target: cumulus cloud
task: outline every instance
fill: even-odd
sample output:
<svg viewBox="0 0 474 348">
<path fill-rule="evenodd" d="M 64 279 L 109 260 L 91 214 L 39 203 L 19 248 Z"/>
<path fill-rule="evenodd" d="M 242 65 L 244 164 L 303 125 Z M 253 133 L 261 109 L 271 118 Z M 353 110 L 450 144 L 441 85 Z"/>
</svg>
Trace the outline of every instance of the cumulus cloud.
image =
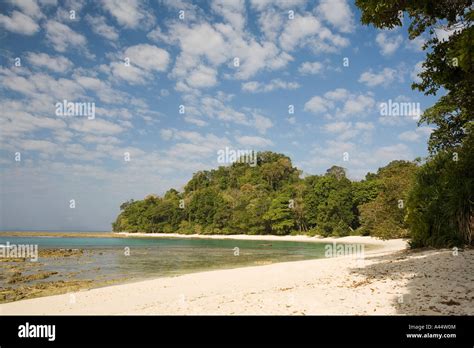
<svg viewBox="0 0 474 348">
<path fill-rule="evenodd" d="M 268 41 L 260 42 L 250 35 L 240 30 L 236 30 L 232 25 L 220 23 L 213 25 L 206 22 L 190 23 L 174 22 L 169 25 L 168 32 L 162 35 L 167 35 L 168 43 L 177 45 L 180 50 L 176 58 L 175 64 L 170 75 L 177 80 L 176 88 L 181 91 L 190 91 L 194 88 L 211 86 L 215 76 L 217 81 L 218 69 L 224 64 L 231 67 L 233 77 L 239 79 L 248 79 L 261 70 L 275 70 L 283 68 L 293 59 L 288 53 L 282 51 L 273 43 Z M 203 78 L 206 82 L 202 84 L 196 82 L 196 78 Z M 205 66 L 206 70 L 201 70 L 199 66 Z M 237 59 L 238 65 L 232 64 Z"/>
<path fill-rule="evenodd" d="M 125 27 L 130 28 L 137 28 L 141 26 L 147 26 L 154 22 L 154 18 L 151 13 L 144 5 L 144 3 L 138 0 L 102 0 L 102 5 L 104 9 L 108 12 L 116 19 L 118 23 Z"/>
<path fill-rule="evenodd" d="M 366 140 L 370 139 L 372 133 L 375 128 L 374 124 L 371 122 L 355 122 L 335 121 L 337 122 L 326 123 L 322 128 L 322 130 L 328 133 L 336 135 L 338 140 L 345 141 L 358 137 L 359 139 L 363 138 Z"/>
<path fill-rule="evenodd" d="M 328 22 L 336 29 L 342 32 L 348 33 L 354 30 L 354 17 L 350 7 L 346 0 L 321 0 L 317 8 L 317 12 Z"/>
<path fill-rule="evenodd" d="M 131 84 L 144 84 L 148 81 L 153 79 L 153 72 L 163 72 L 167 70 L 170 60 L 170 54 L 165 50 L 156 46 L 147 44 L 140 44 L 139 45 L 129 46 L 123 53 L 120 62 L 118 61 L 111 62 L 104 70 L 111 74 L 115 79 L 124 80 Z"/>
<path fill-rule="evenodd" d="M 135 65 L 147 71 L 166 71 L 170 60 L 170 57 L 167 51 L 159 47 L 147 44 L 141 44 L 133 46 L 127 48 L 124 53 L 124 56 L 130 59 L 130 64 Z"/>
<path fill-rule="evenodd" d="M 79 132 L 96 134 L 97 135 L 112 135 L 120 133 L 124 131 L 124 128 L 115 123 L 104 120 L 98 119 L 91 120 L 85 119 L 76 118 L 70 123 L 70 128 Z"/>
<path fill-rule="evenodd" d="M 399 134 L 398 137 L 400 140 L 410 142 L 417 142 L 421 140 L 425 140 L 429 137 L 433 130 L 433 128 L 426 126 L 421 126 L 423 127 L 419 127 L 412 131 L 406 131 Z"/>
<path fill-rule="evenodd" d="M 26 35 L 30 36 L 36 33 L 39 29 L 39 25 L 30 17 L 21 12 L 17 11 L 13 11 L 10 17 L 4 14 L 0 14 L 0 26 L 3 26 L 7 30 L 19 34 Z"/>
<path fill-rule="evenodd" d="M 45 53 L 28 52 L 26 55 L 27 60 L 33 65 L 42 68 L 46 68 L 54 72 L 63 73 L 69 70 L 73 67 L 73 63 L 67 58 L 63 56 L 51 56 Z"/>
<path fill-rule="evenodd" d="M 304 110 L 316 114 L 325 114 L 326 117 L 331 118 L 337 118 L 351 116 L 351 115 L 364 116 L 375 106 L 375 101 L 371 93 L 365 94 L 357 94 L 351 93 L 345 89 L 341 88 L 326 92 L 323 96 L 315 96 L 313 97 L 305 103 Z"/>
<path fill-rule="evenodd" d="M 304 62 L 299 66 L 298 70 L 301 74 L 305 75 L 309 75 L 309 74 L 313 75 L 321 73 L 324 67 L 322 63 L 318 62 Z"/>
<path fill-rule="evenodd" d="M 388 34 L 384 32 L 380 32 L 376 37 L 376 42 L 378 45 L 380 49 L 381 54 L 385 56 L 387 56 L 391 55 L 399 48 L 403 41 L 403 37 L 400 35 L 388 35 Z"/>
<path fill-rule="evenodd" d="M 292 90 L 296 89 L 300 87 L 299 83 L 295 82 L 287 82 L 280 79 L 274 79 L 266 83 L 256 81 L 250 81 L 242 84 L 242 90 L 248 92 L 256 93 L 265 92 L 270 92 L 277 89 Z"/>
<path fill-rule="evenodd" d="M 272 141 L 266 138 L 255 136 L 237 136 L 236 139 L 237 140 L 239 144 L 246 146 L 259 147 L 264 147 L 262 148 L 269 147 L 273 145 L 274 145 Z"/>
<path fill-rule="evenodd" d="M 245 0 L 235 0 L 231 1 L 225 0 L 214 0 L 211 4 L 211 9 L 216 13 L 221 16 L 233 26 L 237 30 L 242 30 L 245 24 Z"/>
<path fill-rule="evenodd" d="M 297 16 L 293 19 L 288 21 L 279 39 L 280 46 L 286 51 L 291 51 L 299 47 L 307 46 L 316 52 L 322 52 L 326 53 L 331 52 L 335 52 L 344 47 L 348 46 L 349 40 L 339 35 L 332 32 L 327 27 L 323 26 L 318 18 L 310 14 L 305 14 L 301 16 Z"/>
<path fill-rule="evenodd" d="M 422 79 L 418 75 L 424 71 L 423 65 L 423 61 L 418 61 L 420 62 L 417 62 L 410 74 L 410 76 L 414 82 L 419 83 L 421 83 Z"/>
<path fill-rule="evenodd" d="M 81 34 L 77 33 L 70 28 L 66 25 L 57 21 L 53 20 L 48 20 L 45 26 L 46 34 L 46 38 L 52 45 L 55 50 L 62 53 L 71 48 L 81 48 L 86 55 L 90 55 L 86 47 L 87 39 Z"/>
<path fill-rule="evenodd" d="M 375 73 L 371 68 L 367 71 L 362 73 L 358 81 L 361 83 L 363 83 L 369 87 L 374 87 L 380 85 L 384 85 L 386 86 L 391 84 L 398 77 L 399 73 L 397 70 L 390 68 L 384 68 L 381 72 Z"/>
<path fill-rule="evenodd" d="M 261 11 L 273 6 L 274 7 L 285 10 L 290 9 L 297 9 L 302 7 L 308 2 L 305 0 L 250 0 L 250 5 L 255 9 L 259 11 Z"/>
<path fill-rule="evenodd" d="M 114 27 L 107 24 L 105 16 L 96 16 L 86 15 L 85 19 L 89 23 L 92 30 L 97 34 L 109 40 L 114 41 L 118 39 L 119 37 L 118 31 Z"/>
</svg>

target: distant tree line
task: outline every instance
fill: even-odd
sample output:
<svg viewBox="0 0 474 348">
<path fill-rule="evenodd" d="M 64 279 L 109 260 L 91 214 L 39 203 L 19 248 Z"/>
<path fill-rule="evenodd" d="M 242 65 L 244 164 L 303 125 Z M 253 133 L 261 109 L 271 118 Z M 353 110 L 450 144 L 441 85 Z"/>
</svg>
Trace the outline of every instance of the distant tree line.
<svg viewBox="0 0 474 348">
<path fill-rule="evenodd" d="M 163 197 L 151 195 L 142 200 L 125 202 L 121 206 L 121 212 L 113 224 L 114 231 L 142 232 L 222 234 L 264 234 L 285 235 L 293 233 L 303 233 L 327 236 L 346 236 L 350 234 L 372 235 L 387 238 L 407 236 L 407 226 L 405 220 L 407 195 L 412 187 L 417 166 L 414 162 L 394 161 L 374 174 L 369 173 L 365 180 L 352 182 L 346 176 L 344 168 L 333 166 L 323 175 L 313 175 L 301 178 L 301 172 L 292 165 L 290 158 L 284 155 L 271 152 L 257 153 L 257 166 L 251 166 L 245 163 L 236 163 L 213 170 L 196 172 L 181 193 L 171 188 Z"/>
</svg>

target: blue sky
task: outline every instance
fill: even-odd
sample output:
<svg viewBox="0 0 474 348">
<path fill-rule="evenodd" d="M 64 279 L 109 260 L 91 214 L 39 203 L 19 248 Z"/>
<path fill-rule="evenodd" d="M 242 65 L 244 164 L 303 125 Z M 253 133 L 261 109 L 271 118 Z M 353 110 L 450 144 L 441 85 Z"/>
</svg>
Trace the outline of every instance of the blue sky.
<svg viewBox="0 0 474 348">
<path fill-rule="evenodd" d="M 28 1 L 2 1 L 0 16 L 1 38 L 0 90 L 1 94 L 0 141 L 1 229 L 74 230 L 109 230 L 122 202 L 130 198 L 139 199 L 150 193 L 162 194 L 172 186 L 180 190 L 196 170 L 217 168 L 217 151 L 224 148 L 266 150 L 288 154 L 305 174 L 320 174 L 334 164 L 346 167 L 350 178 L 357 180 L 396 159 L 412 160 L 419 156 L 426 156 L 426 141 L 432 129 L 425 126 L 417 127 L 417 114 L 380 116 L 380 104 L 389 101 L 419 103 L 421 111 L 433 104 L 437 97 L 427 97 L 409 87 L 421 70 L 423 37 L 412 42 L 407 38 L 406 27 L 390 31 L 377 30 L 360 24 L 360 13 L 351 1 L 252 0 L 248 1 L 73 1 L 32 0 Z M 95 118 L 57 115 L 55 104 L 62 101 L 95 103 Z M 294 114 L 289 114 L 289 105 L 294 106 Z M 70 208 L 70 199 L 75 201 L 75 209 Z"/>
</svg>

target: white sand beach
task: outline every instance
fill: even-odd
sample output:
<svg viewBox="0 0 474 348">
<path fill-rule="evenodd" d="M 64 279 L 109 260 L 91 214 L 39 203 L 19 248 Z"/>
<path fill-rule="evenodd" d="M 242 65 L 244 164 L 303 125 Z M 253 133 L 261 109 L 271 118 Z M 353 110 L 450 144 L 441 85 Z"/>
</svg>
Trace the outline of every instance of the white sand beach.
<svg viewBox="0 0 474 348">
<path fill-rule="evenodd" d="M 336 239 L 299 236 L 247 236 L 204 236 L 210 238 L 255 239 L 273 240 L 318 241 L 373 244 L 378 247 L 365 252 L 363 260 L 347 256 L 211 271 L 117 285 L 65 294 L 19 301 L 0 305 L 0 315 L 49 314 L 63 315 L 76 314 L 106 314 L 117 315 L 156 314 L 175 315 L 198 314 L 210 315 L 214 314 L 311 315 L 355 315 L 456 314 L 474 315 L 474 250 L 461 251 L 457 254 L 448 249 L 440 250 L 408 251 L 406 241 L 400 239 L 383 241 L 368 237 L 351 236 Z M 181 239 L 186 236 L 175 235 Z M 203 236 L 188 236 L 194 238 Z"/>
</svg>

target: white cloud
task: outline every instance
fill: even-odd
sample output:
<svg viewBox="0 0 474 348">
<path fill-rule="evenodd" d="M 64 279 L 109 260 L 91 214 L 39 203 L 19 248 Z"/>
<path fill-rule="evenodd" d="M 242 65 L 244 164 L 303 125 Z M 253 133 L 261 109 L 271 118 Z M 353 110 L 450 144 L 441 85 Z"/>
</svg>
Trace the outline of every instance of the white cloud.
<svg viewBox="0 0 474 348">
<path fill-rule="evenodd" d="M 283 16 L 281 12 L 272 8 L 261 13 L 258 19 L 259 25 L 260 25 L 260 29 L 264 34 L 266 38 L 273 42 L 277 37 L 281 31 L 283 26 L 284 22 Z"/>
<path fill-rule="evenodd" d="M 390 36 L 386 33 L 382 32 L 376 35 L 376 42 L 379 46 L 381 50 L 381 54 L 387 56 L 391 55 L 392 54 L 399 48 L 403 41 L 403 39 L 402 35 L 398 35 Z"/>
<path fill-rule="evenodd" d="M 237 30 L 242 30 L 245 24 L 245 0 L 235 0 L 231 1 L 225 0 L 213 0 L 211 4 L 211 9 L 216 13 L 220 15 L 224 18 Z"/>
<path fill-rule="evenodd" d="M 247 79 L 255 75 L 259 70 L 276 70 L 285 67 L 289 62 L 293 60 L 292 56 L 285 52 L 280 51 L 275 44 L 268 42 L 259 43 L 253 39 L 248 42 L 231 46 L 231 52 L 233 53 L 232 57 L 239 57 L 241 62 L 240 66 L 237 70 L 235 77 L 239 79 Z"/>
<path fill-rule="evenodd" d="M 149 81 L 151 81 L 156 77 L 151 73 L 156 72 L 163 72 L 167 70 L 170 60 L 170 54 L 165 50 L 156 46 L 147 44 L 138 44 L 140 45 L 129 46 L 120 56 L 122 61 L 115 61 L 110 63 L 109 66 L 102 66 L 103 71 L 110 74 L 117 79 L 124 80 L 131 84 L 145 84 Z"/>
<path fill-rule="evenodd" d="M 83 87 L 86 89 L 94 91 L 101 101 L 108 103 L 121 103 L 126 102 L 126 98 L 123 93 L 115 90 L 107 83 L 95 77 L 83 76 L 77 75 L 79 76 L 75 76 L 76 81 Z M 109 113 L 115 110 L 108 109 Z"/>
<path fill-rule="evenodd" d="M 422 52 L 423 50 L 423 46 L 426 42 L 425 38 L 424 38 L 421 36 L 417 36 L 416 38 L 412 39 L 413 40 L 408 39 L 405 45 L 406 48 L 416 52 Z"/>
<path fill-rule="evenodd" d="M 99 119 L 94 119 L 92 120 L 76 118 L 75 119 L 71 119 L 70 128 L 79 132 L 96 134 L 99 135 L 112 135 L 120 133 L 124 131 L 124 128 L 114 123 L 107 121 Z"/>
<path fill-rule="evenodd" d="M 102 4 L 105 10 L 106 10 L 116 19 L 118 23 L 128 28 L 137 28 L 141 26 L 147 26 L 154 22 L 154 18 L 151 14 L 151 11 L 149 11 L 144 7 L 143 2 L 136 0 L 102 0 Z"/>
<path fill-rule="evenodd" d="M 107 145 L 116 145 L 120 143 L 120 141 L 118 138 L 111 136 L 106 136 L 100 135 L 102 136 L 87 134 L 82 137 L 82 140 L 86 143 L 109 144 Z"/>
<path fill-rule="evenodd" d="M 458 29 L 458 31 L 463 29 L 449 28 L 446 29 L 442 28 L 435 28 L 434 31 L 435 36 L 437 37 L 439 41 L 444 42 L 444 41 L 448 41 L 451 35 L 452 36 Z"/>
<path fill-rule="evenodd" d="M 34 116 L 31 112 L 27 111 L 22 103 L 17 101 L 4 101 L 0 103 L 0 109 L 4 110 L 0 118 L 0 127 L 2 130 L 2 138 L 5 139 L 6 137 L 13 138 L 26 134 L 34 132 L 41 129 L 57 130 L 64 129 L 67 125 L 61 120 L 56 118 L 46 117 L 40 117 Z"/>
<path fill-rule="evenodd" d="M 359 139 L 363 139 L 367 141 L 370 137 L 375 127 L 372 122 L 351 122 L 338 121 L 334 122 L 325 124 L 322 128 L 325 132 L 336 134 L 338 140 L 345 141 L 356 137 Z"/>
<path fill-rule="evenodd" d="M 64 78 L 60 78 L 56 79 L 44 73 L 31 73 L 27 71 L 21 71 L 26 76 L 19 76 L 16 71 L 6 70 L 0 70 L 0 75 L 3 75 L 2 86 L 9 89 L 20 93 L 31 98 L 28 103 L 29 107 L 33 105 L 37 111 L 51 112 L 52 106 L 58 100 L 75 98 L 79 98 L 83 96 L 84 92 L 83 88 L 74 81 Z"/>
<path fill-rule="evenodd" d="M 124 80 L 132 84 L 145 84 L 147 75 L 145 71 L 133 65 L 127 66 L 122 62 L 111 62 L 110 65 L 110 73 L 116 78 Z"/>
<path fill-rule="evenodd" d="M 59 147 L 55 144 L 49 141 L 43 140 L 25 140 L 20 143 L 21 148 L 22 148 L 29 151 L 37 151 L 49 154 L 53 154 L 59 150 Z"/>
<path fill-rule="evenodd" d="M 173 136 L 173 130 L 169 129 L 163 129 L 159 131 L 162 139 L 166 140 L 170 140 Z"/>
<path fill-rule="evenodd" d="M 309 101 L 305 103 L 304 110 L 309 112 L 316 113 L 320 113 L 328 111 L 329 109 L 334 107 L 334 104 L 330 101 L 323 98 L 319 96 L 313 96 Z"/>
<path fill-rule="evenodd" d="M 356 95 L 358 96 L 353 96 L 348 99 L 345 103 L 342 110 L 342 115 L 346 115 L 365 114 L 370 112 L 375 105 L 375 101 L 371 95 Z"/>
<path fill-rule="evenodd" d="M 253 116 L 253 126 L 257 129 L 259 133 L 264 134 L 266 133 L 267 129 L 268 129 L 274 126 L 272 122 L 269 118 L 256 113 L 254 113 Z"/>
<path fill-rule="evenodd" d="M 191 71 L 189 77 L 187 78 L 187 82 L 189 86 L 197 88 L 206 87 L 211 87 L 217 84 L 217 70 L 203 65 L 201 65 L 195 69 Z"/>
<path fill-rule="evenodd" d="M 385 68 L 379 73 L 374 73 L 371 68 L 367 71 L 362 73 L 358 81 L 361 83 L 363 83 L 369 87 L 374 87 L 382 84 L 386 86 L 391 84 L 397 76 L 398 72 L 394 69 L 389 68 Z"/>
<path fill-rule="evenodd" d="M 237 136 L 236 139 L 237 140 L 239 144 L 246 146 L 264 147 L 268 147 L 273 145 L 272 141 L 266 138 L 255 136 Z"/>
<path fill-rule="evenodd" d="M 118 40 L 119 36 L 118 31 L 114 27 L 107 24 L 105 16 L 96 16 L 86 15 L 85 19 L 89 23 L 92 30 L 97 34 L 109 40 L 113 41 Z"/>
<path fill-rule="evenodd" d="M 259 11 L 265 10 L 269 7 L 273 6 L 278 8 L 279 9 L 295 9 L 295 10 L 303 6 L 307 3 L 307 0 L 251 0 L 250 3 L 252 7 Z"/>
<path fill-rule="evenodd" d="M 351 10 L 349 5 L 346 0 L 321 0 L 317 8 L 317 12 L 321 14 L 325 20 L 332 24 L 333 27 L 342 32 L 348 33 L 354 31 L 354 21 L 353 14 Z"/>
<path fill-rule="evenodd" d="M 330 91 L 326 92 L 324 95 L 324 97 L 329 99 L 331 100 L 340 101 L 349 98 L 349 96 L 350 94 L 348 90 L 341 88 L 337 88 L 337 89 Z"/>
<path fill-rule="evenodd" d="M 318 19 L 310 15 L 304 16 L 297 16 L 293 19 L 288 21 L 283 32 L 280 37 L 280 43 L 281 47 L 285 50 L 292 50 L 302 44 L 303 40 L 308 37 L 316 34 L 320 31 L 322 26 Z"/>
<path fill-rule="evenodd" d="M 427 139 L 433 130 L 433 128 L 425 126 L 421 127 L 417 127 L 414 131 L 406 131 L 399 134 L 398 138 L 401 140 L 411 142 L 417 142 L 422 139 L 425 140 Z"/>
<path fill-rule="evenodd" d="M 283 68 L 294 58 L 290 55 L 280 50 L 274 43 L 267 41 L 259 42 L 250 33 L 237 29 L 233 25 L 225 23 L 217 23 L 213 24 L 203 21 L 196 22 L 192 21 L 187 22 L 177 20 L 169 23 L 167 32 L 156 29 L 148 35 L 154 39 L 163 41 L 169 44 L 177 45 L 180 50 L 176 58 L 170 77 L 176 79 L 176 89 L 183 92 L 190 92 L 198 88 L 213 85 L 214 77 L 217 83 L 218 77 L 218 68 L 224 64 L 232 70 L 224 76 L 227 78 L 248 79 L 261 70 L 275 70 Z M 189 80 L 198 78 L 207 81 L 201 84 Z M 235 57 L 239 62 L 238 66 L 234 66 Z M 201 69 L 200 66 L 206 66 L 206 70 Z"/>
<path fill-rule="evenodd" d="M 263 83 L 255 81 L 250 81 L 242 84 L 242 90 L 248 92 L 257 93 L 264 92 L 268 92 L 279 89 L 289 90 L 293 90 L 298 88 L 301 86 L 296 82 L 287 82 L 280 79 L 274 79 L 267 83 Z"/>
<path fill-rule="evenodd" d="M 39 18 L 43 17 L 43 15 L 38 4 L 35 0 L 9 0 L 12 4 L 20 9 L 25 14 L 33 18 Z"/>
<path fill-rule="evenodd" d="M 156 46 L 151 45 L 147 44 L 141 44 L 133 46 L 127 48 L 124 53 L 124 57 L 129 57 L 131 65 L 135 65 L 147 71 L 166 71 L 170 60 L 170 57 L 167 51 Z"/>
<path fill-rule="evenodd" d="M 59 52 L 65 52 L 68 48 L 75 47 L 80 47 L 84 49 L 87 41 L 85 37 L 81 34 L 75 32 L 66 25 L 61 23 L 54 20 L 48 20 L 45 25 L 46 33 L 46 37 L 48 41 L 52 44 L 54 49 Z M 85 52 L 86 54 L 89 52 Z"/>
<path fill-rule="evenodd" d="M 422 81 L 422 80 L 418 75 L 424 71 L 424 69 L 422 65 L 423 63 L 423 61 L 419 61 L 414 67 L 410 74 L 410 76 L 414 82 L 419 83 L 423 82 Z"/>
<path fill-rule="evenodd" d="M 1 14 L 0 15 L 0 26 L 2 26 L 7 30 L 16 33 L 26 35 L 32 35 L 39 31 L 39 25 L 30 17 L 18 11 L 13 11 L 11 17 Z"/>
<path fill-rule="evenodd" d="M 349 45 L 349 40 L 339 35 L 333 33 L 328 28 L 323 26 L 317 18 L 307 13 L 302 16 L 296 15 L 294 19 L 289 20 L 279 39 L 280 46 L 286 51 L 291 51 L 299 47 L 309 47 L 315 52 L 332 53 L 336 52 L 340 49 Z"/>
<path fill-rule="evenodd" d="M 331 118 L 341 118 L 353 115 L 360 116 L 364 116 L 371 111 L 371 110 L 375 105 L 375 101 L 371 93 L 365 94 L 353 94 L 344 89 L 340 88 L 325 93 L 323 97 L 319 96 L 315 96 L 305 103 L 304 110 L 316 114 L 321 114 L 325 113 L 326 117 Z"/>
<path fill-rule="evenodd" d="M 302 74 L 309 74 L 313 75 L 321 73 L 321 72 L 323 68 L 324 67 L 322 63 L 318 62 L 303 62 L 298 69 L 298 71 Z"/>
<path fill-rule="evenodd" d="M 34 65 L 39 67 L 43 67 L 58 73 L 63 73 L 69 70 L 73 67 L 73 63 L 70 60 L 63 56 L 51 56 L 45 53 L 41 53 L 27 52 L 26 56 L 29 62 Z"/>
<path fill-rule="evenodd" d="M 203 135 L 197 132 L 174 130 L 173 133 L 173 139 L 180 141 L 167 150 L 167 156 L 171 158 L 177 158 L 189 160 L 201 159 L 216 154 L 217 150 L 229 145 L 230 143 L 226 137 L 219 137 L 213 134 L 209 134 Z"/>
</svg>

